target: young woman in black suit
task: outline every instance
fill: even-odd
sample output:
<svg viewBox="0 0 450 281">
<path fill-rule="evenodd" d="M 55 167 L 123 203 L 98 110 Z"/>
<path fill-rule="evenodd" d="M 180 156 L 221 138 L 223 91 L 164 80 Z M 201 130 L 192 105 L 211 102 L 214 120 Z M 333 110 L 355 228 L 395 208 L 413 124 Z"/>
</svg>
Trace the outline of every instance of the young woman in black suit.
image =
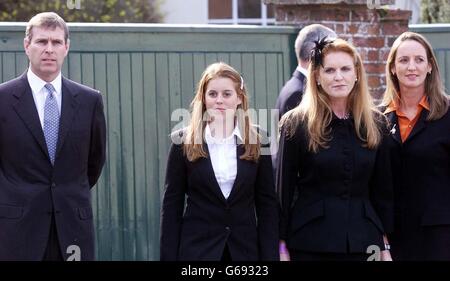
<svg viewBox="0 0 450 281">
<path fill-rule="evenodd" d="M 342 39 L 325 40 L 316 43 L 308 72 L 307 87 L 301 103 L 282 118 L 277 179 L 277 187 L 280 193 L 282 212 L 280 227 L 280 255 L 282 260 L 390 260 L 386 234 L 392 227 L 392 187 L 389 164 L 389 158 L 383 136 L 387 129 L 384 116 L 373 106 L 367 85 L 365 73 L 361 58 L 354 47 Z"/>
<path fill-rule="evenodd" d="M 449 99 L 446 95 L 442 81 L 440 77 L 437 61 L 430 44 L 423 36 L 412 32 L 405 32 L 399 36 L 393 44 L 388 57 L 386 71 L 387 85 L 383 103 L 385 107 L 385 112 L 391 124 L 391 145 L 392 171 L 394 178 L 394 190 L 395 224 L 392 239 L 392 251 L 394 259 L 403 260 L 450 260 L 450 122 Z"/>
<path fill-rule="evenodd" d="M 271 158 L 269 154 L 263 155 L 261 147 L 261 137 L 247 115 L 248 99 L 243 79 L 237 71 L 223 62 L 212 64 L 205 70 L 199 83 L 197 92 L 192 103 L 192 115 L 190 123 L 186 128 L 172 135 L 172 144 L 168 158 L 161 218 L 160 258 L 164 261 L 174 260 L 191 261 L 245 261 L 278 260 L 278 226 L 279 214 L 272 172 Z"/>
</svg>

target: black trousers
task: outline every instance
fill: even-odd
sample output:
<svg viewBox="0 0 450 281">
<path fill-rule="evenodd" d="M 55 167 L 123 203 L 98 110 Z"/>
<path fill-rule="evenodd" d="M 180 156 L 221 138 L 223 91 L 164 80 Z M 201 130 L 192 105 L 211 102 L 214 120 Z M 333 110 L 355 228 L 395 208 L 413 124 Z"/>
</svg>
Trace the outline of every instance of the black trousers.
<svg viewBox="0 0 450 281">
<path fill-rule="evenodd" d="M 63 261 L 63 259 L 58 239 L 57 231 L 54 214 L 53 212 L 50 227 L 50 232 L 48 241 L 46 249 L 44 254 L 43 261 Z"/>
<path fill-rule="evenodd" d="M 394 234 L 390 237 L 391 247 L 391 253 L 394 260 L 401 261 L 450 261 L 450 225 L 446 225 L 423 226 L 415 229 L 401 229 L 393 233 Z"/>
<path fill-rule="evenodd" d="M 228 245 L 226 243 L 224 249 L 223 254 L 221 260 L 223 262 L 231 262 L 232 260 L 231 255 L 229 251 Z"/>
<path fill-rule="evenodd" d="M 370 255 L 365 253 L 329 253 L 311 252 L 299 251 L 291 249 L 289 252 L 291 261 L 367 261 Z"/>
</svg>

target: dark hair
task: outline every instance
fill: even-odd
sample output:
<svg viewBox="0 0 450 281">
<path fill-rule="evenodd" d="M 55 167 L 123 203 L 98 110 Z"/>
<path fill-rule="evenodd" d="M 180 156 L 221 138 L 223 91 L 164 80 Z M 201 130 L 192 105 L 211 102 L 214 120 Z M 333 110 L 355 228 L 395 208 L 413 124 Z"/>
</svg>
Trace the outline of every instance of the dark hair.
<svg viewBox="0 0 450 281">
<path fill-rule="evenodd" d="M 314 42 L 315 46 L 311 51 L 310 55 L 313 68 L 316 68 L 320 66 L 323 66 L 323 51 L 325 47 L 329 44 L 333 43 L 334 39 L 335 38 L 333 38 L 324 37 L 315 41 Z"/>
</svg>

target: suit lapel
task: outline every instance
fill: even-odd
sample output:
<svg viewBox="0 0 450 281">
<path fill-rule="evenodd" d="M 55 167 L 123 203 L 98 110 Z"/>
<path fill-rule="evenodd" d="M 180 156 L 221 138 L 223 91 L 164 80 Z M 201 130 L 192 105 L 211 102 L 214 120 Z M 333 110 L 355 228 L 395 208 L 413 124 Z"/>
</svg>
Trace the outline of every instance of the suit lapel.
<svg viewBox="0 0 450 281">
<path fill-rule="evenodd" d="M 43 131 L 40 121 L 35 102 L 34 101 L 31 88 L 28 82 L 26 72 L 20 77 L 22 87 L 13 94 L 18 100 L 13 106 L 15 110 L 19 116 L 23 121 L 30 131 L 36 141 L 43 152 L 49 159 L 48 152 Z"/>
<path fill-rule="evenodd" d="M 240 184 L 239 185 L 242 176 L 244 165 L 243 166 L 243 161 L 247 161 L 245 160 L 240 159 L 240 157 L 244 152 L 244 146 L 242 145 L 237 145 L 236 148 L 236 154 L 237 168 L 237 172 L 235 180 L 233 184 L 233 187 L 230 194 L 228 198 L 228 201 L 231 201 L 232 199 L 238 191 Z"/>
<path fill-rule="evenodd" d="M 393 111 L 387 114 L 387 116 L 388 120 L 391 125 L 390 132 L 391 137 L 400 144 L 402 144 L 400 133 L 400 129 L 398 123 L 398 119 L 396 114 L 395 111 Z"/>
<path fill-rule="evenodd" d="M 212 165 L 211 158 L 209 151 L 208 146 L 205 142 L 203 146 L 208 155 L 206 159 L 205 158 L 205 163 L 207 166 L 205 170 L 205 174 L 207 177 L 208 183 L 210 181 L 212 190 L 220 200 L 225 202 L 226 200 L 222 192 L 215 176 L 214 170 Z"/>
<path fill-rule="evenodd" d="M 244 152 L 244 145 L 236 145 L 236 151 L 237 171 L 235 180 L 231 191 L 227 200 L 225 198 L 216 179 L 209 152 L 208 145 L 204 142 L 204 148 L 208 155 L 207 159 L 205 159 L 208 166 L 206 170 L 207 172 L 209 182 L 211 182 L 213 191 L 222 201 L 226 202 L 231 200 L 238 190 L 239 182 L 242 175 L 242 170 L 244 166 L 242 161 L 246 161 L 239 158 Z"/>
<path fill-rule="evenodd" d="M 62 77 L 62 101 L 60 121 L 59 130 L 58 141 L 56 153 L 57 156 L 62 147 L 66 138 L 68 132 L 74 119 L 75 114 L 78 107 L 78 103 L 76 99 L 77 95 L 77 92 L 73 91 L 68 83 L 66 78 Z"/>
<path fill-rule="evenodd" d="M 304 92 L 306 84 L 305 82 L 306 78 L 300 71 L 296 70 L 295 70 L 293 74 L 293 76 L 299 80 L 301 82 L 302 86 L 302 89 Z"/>
<path fill-rule="evenodd" d="M 426 118 L 428 116 L 428 112 L 426 109 L 422 109 L 418 120 L 417 121 L 410 134 L 405 141 L 406 142 L 410 141 L 413 137 L 420 133 L 420 132 L 426 128 L 426 123 L 427 125 Z"/>
</svg>

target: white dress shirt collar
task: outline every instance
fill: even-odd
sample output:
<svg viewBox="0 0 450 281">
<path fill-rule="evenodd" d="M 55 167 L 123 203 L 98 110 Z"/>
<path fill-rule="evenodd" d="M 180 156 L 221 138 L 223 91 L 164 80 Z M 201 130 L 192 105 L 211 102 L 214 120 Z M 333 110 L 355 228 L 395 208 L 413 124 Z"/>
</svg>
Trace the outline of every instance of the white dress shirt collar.
<svg viewBox="0 0 450 281">
<path fill-rule="evenodd" d="M 47 82 L 43 80 L 39 77 L 29 68 L 27 72 L 27 77 L 31 88 L 34 93 L 39 93 L 44 87 L 47 83 L 48 83 L 52 84 L 56 92 L 56 96 L 60 96 L 61 94 L 62 82 L 62 78 L 61 71 L 58 75 L 53 81 L 49 82 Z"/>
<path fill-rule="evenodd" d="M 27 79 L 31 89 L 33 98 L 38 114 L 39 118 L 42 128 L 44 127 L 44 112 L 45 102 L 48 95 L 48 92 L 44 86 L 48 83 L 47 82 L 38 77 L 35 73 L 33 73 L 30 67 L 27 72 Z M 55 90 L 54 94 L 56 98 L 56 101 L 58 105 L 59 112 L 61 113 L 62 101 L 62 77 L 60 72 L 57 77 L 52 81 L 50 82 L 53 86 Z"/>
<path fill-rule="evenodd" d="M 238 123 L 236 121 L 236 125 L 231 135 L 223 139 L 218 139 L 212 136 L 211 131 L 211 130 L 208 123 L 206 126 L 205 131 L 205 140 L 207 144 L 234 144 L 236 143 L 234 137 L 237 137 L 242 143 L 243 141 L 242 136 L 239 129 Z"/>
<path fill-rule="evenodd" d="M 205 140 L 207 144 L 210 158 L 216 180 L 225 199 L 227 200 L 232 190 L 237 173 L 237 149 L 236 151 L 237 144 L 236 142 L 238 137 L 242 141 L 241 133 L 237 124 L 231 135 L 223 139 L 219 139 L 212 137 L 209 125 L 207 125 L 205 129 Z"/>
<path fill-rule="evenodd" d="M 307 69 L 304 68 L 299 65 L 298 65 L 296 69 L 298 71 L 304 75 L 306 78 L 307 76 Z"/>
</svg>

